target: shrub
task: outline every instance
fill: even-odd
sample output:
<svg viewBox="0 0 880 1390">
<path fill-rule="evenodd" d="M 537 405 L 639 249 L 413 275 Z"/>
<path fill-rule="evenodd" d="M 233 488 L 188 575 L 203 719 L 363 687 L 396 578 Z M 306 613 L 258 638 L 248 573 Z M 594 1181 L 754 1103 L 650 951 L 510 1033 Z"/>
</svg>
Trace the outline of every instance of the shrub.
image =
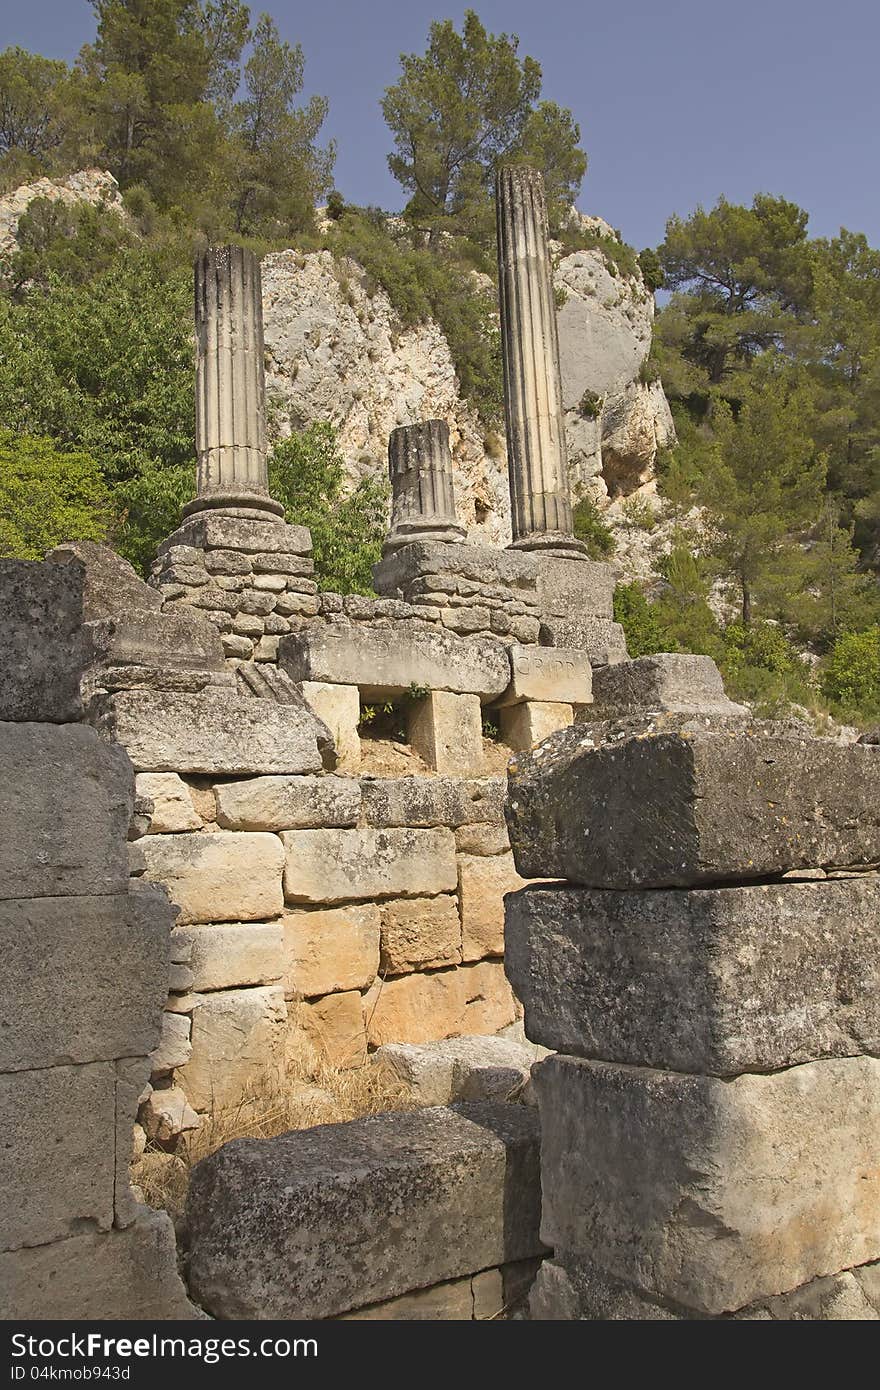
<svg viewBox="0 0 880 1390">
<path fill-rule="evenodd" d="M 873 719 L 880 715 L 880 625 L 875 625 L 861 632 L 844 633 L 836 641 L 824 665 L 820 679 L 820 689 L 838 717 L 860 721 Z"/>
<path fill-rule="evenodd" d="M 112 522 L 113 511 L 111 495 L 104 482 L 98 462 L 86 452 L 62 450 L 50 439 L 1 431 L 0 436 L 0 555 L 16 558 L 39 560 L 54 546 L 65 540 L 105 541 Z"/>
<path fill-rule="evenodd" d="M 294 434 L 277 445 L 268 465 L 271 494 L 285 505 L 286 521 L 310 527 L 312 535 L 316 578 L 320 588 L 341 593 L 372 593 L 371 566 L 379 560 L 387 522 L 387 486 L 367 477 L 360 480 L 351 492 L 346 493 L 346 474 L 335 431 L 329 423 L 318 423 Z"/>
<path fill-rule="evenodd" d="M 763 621 L 746 625 L 740 622 L 729 624 L 723 633 L 724 650 L 720 662 L 728 692 L 735 699 L 746 701 L 762 714 L 775 715 L 784 713 L 792 703 L 810 704 L 813 698 L 807 668 L 781 628 L 773 623 Z"/>
<path fill-rule="evenodd" d="M 613 533 L 603 520 L 596 504 L 590 498 L 583 498 L 573 508 L 573 529 L 575 537 L 586 545 L 588 553 L 592 559 L 603 559 L 613 554 L 616 545 Z"/>
<path fill-rule="evenodd" d="M 656 606 L 649 602 L 640 584 L 633 582 L 628 584 L 617 584 L 614 596 L 614 619 L 623 626 L 629 655 L 633 658 L 673 649 L 669 647 L 658 620 Z"/>
</svg>

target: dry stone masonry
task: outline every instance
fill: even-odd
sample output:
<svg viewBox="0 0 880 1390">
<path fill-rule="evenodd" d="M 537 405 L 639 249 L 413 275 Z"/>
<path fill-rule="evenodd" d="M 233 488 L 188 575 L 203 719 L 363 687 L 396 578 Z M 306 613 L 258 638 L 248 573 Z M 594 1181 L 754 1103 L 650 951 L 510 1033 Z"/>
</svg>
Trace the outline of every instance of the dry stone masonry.
<svg viewBox="0 0 880 1390">
<path fill-rule="evenodd" d="M 522 759 L 511 775 L 508 815 L 516 863 L 523 874 L 544 873 L 567 881 L 528 888 L 508 898 L 504 967 L 524 1007 L 527 1036 L 557 1052 L 532 1069 L 542 1131 L 542 1238 L 554 1248 L 532 1292 L 532 1316 L 539 1319 L 880 1318 L 880 1202 L 876 1158 L 880 1103 L 880 1027 L 876 946 L 880 907 L 880 764 L 874 747 L 817 740 L 805 729 L 713 713 L 629 715 L 624 704 L 616 722 L 588 722 L 560 733 Z M 639 712 L 658 685 L 657 666 L 631 664 L 630 708 Z M 710 712 L 718 696 L 708 683 L 705 704 Z"/>
</svg>

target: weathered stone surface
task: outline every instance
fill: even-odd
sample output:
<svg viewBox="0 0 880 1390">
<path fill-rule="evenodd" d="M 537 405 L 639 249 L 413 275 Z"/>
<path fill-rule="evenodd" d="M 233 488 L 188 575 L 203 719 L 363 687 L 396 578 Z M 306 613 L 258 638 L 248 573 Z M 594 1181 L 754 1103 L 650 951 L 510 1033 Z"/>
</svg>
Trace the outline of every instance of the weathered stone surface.
<svg viewBox="0 0 880 1390">
<path fill-rule="evenodd" d="M 142 1207 L 137 1221 L 122 1231 L 85 1233 L 35 1248 L 0 1255 L 0 1318 L 25 1322 L 51 1320 L 76 1321 L 120 1321 L 194 1320 L 204 1316 L 189 1301 L 177 1267 L 177 1253 L 173 1224 L 167 1213 Z"/>
<path fill-rule="evenodd" d="M 613 565 L 577 557 L 570 558 L 537 554 L 536 558 L 537 570 L 537 597 L 543 612 L 576 619 L 585 616 L 613 619 L 613 599 L 617 573 Z"/>
<path fill-rule="evenodd" d="M 730 1080 L 619 1066 L 554 1056 L 532 1072 L 542 1119 L 543 1238 L 557 1249 L 586 1253 L 600 1268 L 644 1290 L 703 1313 L 718 1314 L 791 1289 L 812 1278 L 879 1258 L 880 1250 L 880 1175 L 876 1160 L 876 1138 L 880 1116 L 880 1061 L 864 1057 L 818 1061 L 767 1075 L 746 1074 Z"/>
<path fill-rule="evenodd" d="M 191 1019 L 184 1014 L 166 1010 L 162 1016 L 160 1037 L 157 1045 L 150 1055 L 151 1073 L 154 1077 L 168 1074 L 188 1061 L 191 1054 Z"/>
<path fill-rule="evenodd" d="M 337 1320 L 474 1320 L 474 1297 L 471 1277 L 461 1279 L 445 1282 L 426 1289 L 422 1289 L 352 1312 L 340 1315 Z"/>
<path fill-rule="evenodd" d="M 400 826 L 421 827 L 448 826 L 453 828 L 478 822 L 503 822 L 506 777 L 490 777 L 470 779 L 418 776 L 400 778 L 361 779 L 363 813 L 368 824 L 377 828 Z"/>
<path fill-rule="evenodd" d="M 540 642 L 542 646 L 581 650 L 588 656 L 594 675 L 598 667 L 617 664 L 628 660 L 625 636 L 622 626 L 608 618 L 585 616 L 572 616 L 544 615 L 540 628 Z"/>
<path fill-rule="evenodd" d="M 283 934 L 283 974 L 286 995 L 312 997 L 334 992 L 366 989 L 375 978 L 379 963 L 380 919 L 378 906 L 372 904 L 351 904 L 343 908 L 285 913 L 281 923 Z"/>
<path fill-rule="evenodd" d="M 880 962 L 877 958 L 877 929 L 880 918 L 880 876 L 857 879 L 737 887 L 631 892 L 533 887 L 508 899 L 505 935 L 505 968 L 518 998 L 524 1003 L 528 1036 L 560 1052 L 642 1066 L 723 1075 L 775 1069 L 822 1057 L 880 1052 Z"/>
<path fill-rule="evenodd" d="M 623 888 L 678 886 L 779 874 L 799 867 L 852 866 L 880 862 L 880 749 L 813 738 L 800 726 L 734 720 L 717 724 L 705 718 L 670 715 L 615 724 L 577 724 L 511 765 L 506 812 L 518 869 L 526 878 L 542 874 L 598 887 Z"/>
<path fill-rule="evenodd" d="M 349 827 L 357 824 L 361 799 L 359 783 L 355 780 L 332 776 L 320 777 L 287 777 L 273 776 L 219 784 L 215 788 L 218 824 L 232 830 L 273 831 L 292 828 Z"/>
<path fill-rule="evenodd" d="M 136 795 L 144 797 L 153 802 L 153 810 L 150 817 L 149 833 L 172 833 L 200 829 L 202 825 L 202 819 L 197 813 L 187 786 L 176 773 L 139 773 L 135 779 Z"/>
<path fill-rule="evenodd" d="M 673 713 L 707 713 L 725 716 L 750 715 L 745 706 L 735 704 L 726 696 L 720 672 L 712 659 L 706 656 L 677 653 L 659 653 L 604 668 L 596 674 L 594 685 L 594 708 L 589 714 L 598 718 L 618 718 L 647 711 Z"/>
<path fill-rule="evenodd" d="M 117 609 L 112 616 L 88 624 L 94 659 L 108 667 L 145 667 L 163 673 L 167 670 L 184 672 L 221 673 L 225 670 L 222 644 L 216 627 L 202 614 L 191 608 L 181 606 L 158 613 L 147 608 L 134 608 L 128 611 Z M 96 681 L 103 683 L 99 673 Z"/>
<path fill-rule="evenodd" d="M 143 581 L 130 564 L 108 546 L 90 541 L 67 541 L 55 548 L 48 558 L 53 564 L 64 565 L 83 575 L 83 620 L 91 622 L 138 610 L 160 612 L 162 605 L 161 597 Z"/>
<path fill-rule="evenodd" d="M 363 1066 L 368 1055 L 361 994 L 356 989 L 344 992 L 334 993 L 312 1001 L 301 1001 L 291 1006 L 289 1027 L 285 1045 L 287 1060 L 294 1061 L 305 1056 L 314 1057 L 331 1067 L 345 1070 Z"/>
<path fill-rule="evenodd" d="M 445 1105 L 461 1099 L 503 1099 L 517 1085 L 522 1085 L 541 1049 L 506 1038 L 493 1036 L 466 1036 L 418 1045 L 402 1043 L 382 1045 L 373 1054 L 373 1065 L 387 1068 L 407 1086 L 412 1099 L 423 1105 Z M 506 1086 L 504 1094 L 492 1097 L 467 1093 L 493 1085 L 500 1073 L 504 1073 Z"/>
<path fill-rule="evenodd" d="M 360 697 L 357 687 L 323 682 L 303 681 L 300 687 L 304 697 L 318 718 L 326 725 L 334 742 L 337 758 L 338 771 L 357 771 L 361 762 L 361 750 L 358 726 L 360 715 Z"/>
<path fill-rule="evenodd" d="M 389 471 L 392 487 L 391 526 L 383 547 L 385 553 L 418 538 L 443 542 L 463 541 L 466 533 L 457 520 L 455 509 L 452 461 L 448 423 L 441 419 L 433 419 L 395 428 L 390 435 L 388 447 Z"/>
<path fill-rule="evenodd" d="M 487 856 L 503 854 L 511 848 L 506 822 L 480 822 L 474 824 L 461 826 L 455 830 L 456 849 L 461 854 Z"/>
<path fill-rule="evenodd" d="M 227 1318 L 323 1318 L 539 1252 L 537 1229 L 540 1199 L 537 1120 L 527 1108 L 484 1105 L 385 1114 L 346 1124 L 297 1131 L 266 1141 L 235 1141 L 195 1167 L 188 1198 L 188 1224 L 192 1234 L 190 1277 L 194 1294 L 210 1313 Z"/>
<path fill-rule="evenodd" d="M 192 988 L 199 992 L 270 983 L 279 980 L 283 972 L 283 935 L 281 921 L 268 922 L 239 922 L 178 928 L 174 936 L 185 934 L 191 945 Z"/>
<path fill-rule="evenodd" d="M 414 542 L 384 557 L 372 570 L 376 593 L 404 599 L 415 583 L 431 576 L 452 577 L 480 585 L 534 592 L 537 582 L 537 571 L 534 554 L 469 544 L 452 547 L 447 544 Z"/>
<path fill-rule="evenodd" d="M 503 707 L 500 712 L 500 727 L 502 740 L 516 751 L 528 751 L 555 732 L 567 727 L 573 722 L 574 714 L 571 704 L 525 702 Z"/>
<path fill-rule="evenodd" d="M 341 683 L 358 687 L 363 698 L 399 697 L 414 685 L 428 689 L 475 694 L 486 700 L 502 695 L 510 680 L 510 664 L 503 644 L 488 638 L 461 638 L 438 626 L 408 626 L 406 630 L 339 623 L 331 623 L 282 638 L 278 661 L 294 681 Z"/>
<path fill-rule="evenodd" d="M 283 909 L 282 876 L 284 853 L 277 837 L 268 833 L 214 832 L 147 837 L 142 843 L 147 879 L 165 884 L 173 902 L 180 907 L 179 924 L 265 919 L 278 916 Z"/>
<path fill-rule="evenodd" d="M 307 528 L 284 523 L 280 520 L 247 518 L 203 512 L 186 519 L 180 528 L 158 547 L 158 553 L 161 558 L 175 545 L 184 544 L 202 550 L 219 549 L 249 553 L 312 555 L 311 534 Z"/>
<path fill-rule="evenodd" d="M 226 775 L 320 772 L 322 765 L 318 744 L 321 727 L 307 709 L 260 700 L 229 691 L 207 689 L 196 696 L 135 689 L 97 698 L 90 707 L 90 720 L 104 734 L 123 744 L 137 770 Z"/>
<path fill-rule="evenodd" d="M 178 1087 L 171 1086 L 164 1089 L 153 1089 L 138 1113 L 148 1136 L 161 1142 L 171 1140 L 179 1134 L 197 1129 L 201 1123 L 200 1118 L 188 1103 L 184 1092 Z"/>
<path fill-rule="evenodd" d="M 121 749 L 106 746 L 91 729 L 73 724 L 61 727 L 38 723 L 0 723 L 0 900 L 44 896 L 83 896 L 125 893 L 129 877 L 126 839 L 134 801 L 134 782 L 130 763 Z"/>
<path fill-rule="evenodd" d="M 446 691 L 430 691 L 423 698 L 409 702 L 407 709 L 407 740 L 428 766 L 440 774 L 464 777 L 478 775 L 483 768 L 482 712 L 478 695 L 456 694 Z"/>
<path fill-rule="evenodd" d="M 0 1023 L 0 1071 L 85 1063 L 148 1053 L 156 1046 L 168 984 L 168 940 L 174 916 L 166 899 L 157 889 L 97 897 L 56 897 L 0 901 L 0 956 L 3 962 L 4 1025 Z"/>
<path fill-rule="evenodd" d="M 589 659 L 583 651 L 512 644 L 509 649 L 512 671 L 511 683 L 501 700 L 502 705 L 515 704 L 525 700 L 563 704 L 585 705 L 592 701 L 592 679 Z"/>
<path fill-rule="evenodd" d="M 427 1043 L 447 1037 L 496 1032 L 514 1020 L 515 1012 L 514 1001 L 500 961 L 486 961 L 451 969 L 405 975 L 374 985 L 364 999 L 368 1038 L 371 1048 L 392 1042 Z"/>
<path fill-rule="evenodd" d="M 428 895 L 451 891 L 456 885 L 455 846 L 452 832 L 444 829 L 398 829 L 383 830 L 299 830 L 282 832 L 281 837 L 285 850 L 284 893 L 289 902 L 328 904 L 349 900 Z"/>
<path fill-rule="evenodd" d="M 434 898 L 397 899 L 383 904 L 381 912 L 381 970 L 384 977 L 414 971 L 461 963 L 461 925 L 456 898 L 442 895 Z"/>
<path fill-rule="evenodd" d="M 462 957 L 464 961 L 478 960 L 487 956 L 504 954 L 505 926 L 504 894 L 524 888 L 526 882 L 517 873 L 511 853 L 487 857 L 459 855 L 458 863 L 459 881 L 459 898 L 462 927 Z"/>
<path fill-rule="evenodd" d="M 3 678 L 0 687 L 0 721 L 64 722 L 77 720 L 81 716 L 80 681 L 86 659 L 82 630 L 83 612 L 84 569 L 81 564 L 38 563 L 0 558 L 0 604 L 3 616 L 2 638 Z"/>
<path fill-rule="evenodd" d="M 220 991 L 199 996 L 200 1006 L 193 1015 L 191 1056 L 176 1078 L 193 1107 L 199 1111 L 216 1112 L 235 1107 L 254 1085 L 272 1080 L 281 1065 L 287 1014 L 282 990 L 278 985 L 257 988 Z"/>
<path fill-rule="evenodd" d="M 69 1235 L 84 1222 L 93 1222 L 98 1229 L 107 1230 L 113 1222 L 115 1173 L 114 1152 L 116 1068 L 112 1061 L 16 1072 L 0 1076 L 0 1127 L 4 1136 L 0 1152 L 0 1185 L 5 1196 L 0 1217 L 0 1248 L 7 1249 L 43 1244 Z"/>
</svg>

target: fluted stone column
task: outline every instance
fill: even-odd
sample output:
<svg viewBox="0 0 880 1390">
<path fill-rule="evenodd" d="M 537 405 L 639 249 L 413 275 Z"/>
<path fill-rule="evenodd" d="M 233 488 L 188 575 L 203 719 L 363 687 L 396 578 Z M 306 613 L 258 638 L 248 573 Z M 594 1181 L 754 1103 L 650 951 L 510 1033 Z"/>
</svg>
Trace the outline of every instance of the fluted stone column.
<svg viewBox="0 0 880 1390">
<path fill-rule="evenodd" d="M 545 195 L 542 174 L 535 169 L 515 166 L 501 168 L 496 179 L 499 285 L 513 546 L 526 549 L 545 548 L 576 555 L 586 550 L 572 535 L 572 513 L 568 480 L 555 298 L 550 269 Z"/>
<path fill-rule="evenodd" d="M 466 534 L 456 519 L 449 433 L 446 421 L 435 419 L 394 429 L 389 438 L 389 472 L 392 485 L 392 505 L 391 528 L 382 551 L 386 554 L 413 541 L 461 542 Z"/>
<path fill-rule="evenodd" d="M 182 511 L 184 516 L 210 508 L 247 516 L 283 515 L 283 507 L 269 496 L 266 447 L 266 422 L 261 282 L 259 261 L 253 253 L 237 246 L 207 249 L 196 258 L 194 270 L 196 343 L 196 403 L 197 497 Z"/>
</svg>

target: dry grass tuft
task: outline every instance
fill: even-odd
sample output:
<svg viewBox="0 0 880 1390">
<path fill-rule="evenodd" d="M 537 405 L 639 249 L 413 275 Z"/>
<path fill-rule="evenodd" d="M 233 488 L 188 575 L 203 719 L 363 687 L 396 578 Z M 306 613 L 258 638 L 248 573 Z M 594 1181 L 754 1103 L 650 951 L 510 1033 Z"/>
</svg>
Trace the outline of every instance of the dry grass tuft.
<svg viewBox="0 0 880 1390">
<path fill-rule="evenodd" d="M 219 1111 L 205 1117 L 199 1130 L 181 1137 L 174 1152 L 148 1148 L 132 1167 L 132 1182 L 139 1187 L 148 1205 L 168 1210 L 175 1220 L 183 1214 L 192 1166 L 232 1140 L 243 1138 L 270 1138 L 289 1131 L 351 1120 L 386 1111 L 414 1108 L 408 1089 L 386 1068 L 370 1065 L 343 1071 L 314 1054 L 289 1066 L 283 1078 L 255 1089 L 230 1110 Z"/>
</svg>

